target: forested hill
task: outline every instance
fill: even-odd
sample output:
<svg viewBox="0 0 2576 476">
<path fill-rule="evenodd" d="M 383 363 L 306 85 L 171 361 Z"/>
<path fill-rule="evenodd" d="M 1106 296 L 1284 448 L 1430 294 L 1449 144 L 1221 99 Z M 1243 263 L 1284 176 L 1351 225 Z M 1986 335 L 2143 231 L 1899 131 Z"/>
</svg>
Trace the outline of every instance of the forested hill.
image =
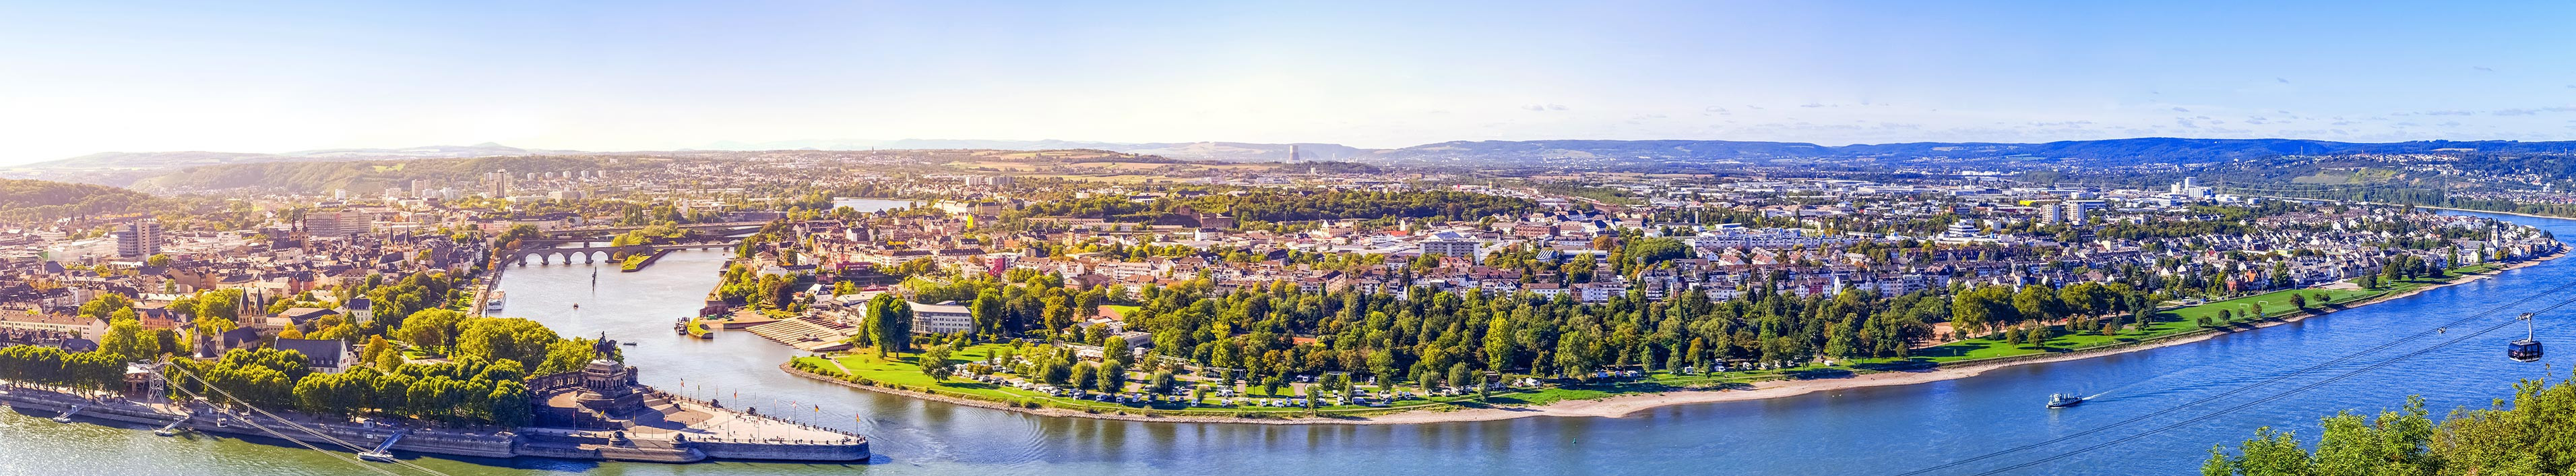
<svg viewBox="0 0 2576 476">
<path fill-rule="evenodd" d="M 1455 141 L 1376 151 L 1356 158 L 1364 162 L 1476 165 L 1672 165 L 1805 159 L 1839 159 L 1895 165 L 1919 163 L 2008 163 L 2035 161 L 2066 162 L 2097 166 L 2118 166 L 2157 163 L 2204 163 L 2289 155 L 2421 153 L 2467 151 L 2499 153 L 2576 152 L 2576 141 L 2534 142 L 2506 141 L 2422 141 L 2387 143 L 2356 143 L 2293 139 L 2230 139 L 2136 138 L 2038 143 L 1957 143 L 1935 142 L 1827 146 L 1809 143 L 1696 140 L 1603 140 Z"/>
<path fill-rule="evenodd" d="M 156 199 L 152 196 L 128 190 L 95 185 L 33 180 L 0 179 L 0 221 L 45 221 L 68 216 L 125 213 Z"/>
<path fill-rule="evenodd" d="M 390 187 L 408 187 L 409 180 L 422 179 L 445 181 L 449 187 L 472 188 L 482 173 L 506 169 L 515 173 L 587 170 L 625 170 L 659 166 L 646 164 L 660 159 L 603 157 L 597 156 L 510 156 L 451 159 L 425 159 L 384 161 L 282 162 L 200 166 L 142 179 L 133 184 L 132 188 L 148 191 L 182 191 L 213 190 L 255 187 L 287 192 L 310 193 L 345 190 L 355 193 L 375 193 Z"/>
</svg>

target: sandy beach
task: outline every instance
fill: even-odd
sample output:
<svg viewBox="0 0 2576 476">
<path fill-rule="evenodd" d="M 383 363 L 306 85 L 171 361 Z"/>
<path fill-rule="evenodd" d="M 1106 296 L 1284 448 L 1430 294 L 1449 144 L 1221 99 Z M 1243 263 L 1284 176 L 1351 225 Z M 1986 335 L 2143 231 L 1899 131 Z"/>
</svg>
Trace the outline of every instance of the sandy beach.
<svg viewBox="0 0 2576 476">
<path fill-rule="evenodd" d="M 1020 408 L 993 402 L 936 395 L 913 391 L 859 385 L 798 370 L 783 364 L 781 369 L 795 375 L 861 389 L 970 406 L 1023 412 L 1037 415 L 1139 421 L 1268 424 L 1412 424 L 1487 421 L 1543 416 L 1564 417 L 1621 417 L 1652 408 L 1677 405 L 1780 398 L 1822 391 L 1925 383 L 1975 376 L 1990 370 L 2012 366 L 2075 360 L 2198 342 L 2220 335 L 2279 325 L 2397 299 L 2438 288 L 2486 279 L 2502 271 L 2537 265 L 2566 255 L 2561 252 L 2511 264 L 2492 271 L 2467 275 L 2455 281 L 2256 323 L 2249 327 L 2178 334 L 2147 341 L 2049 355 L 2009 357 L 1980 362 L 1954 363 L 1928 370 L 1883 372 L 1840 378 L 1757 382 L 1748 390 L 1687 390 L 1650 394 L 1636 394 L 1524 407 L 1420 410 L 1361 417 L 1257 418 L 1096 413 L 1057 408 Z"/>
</svg>

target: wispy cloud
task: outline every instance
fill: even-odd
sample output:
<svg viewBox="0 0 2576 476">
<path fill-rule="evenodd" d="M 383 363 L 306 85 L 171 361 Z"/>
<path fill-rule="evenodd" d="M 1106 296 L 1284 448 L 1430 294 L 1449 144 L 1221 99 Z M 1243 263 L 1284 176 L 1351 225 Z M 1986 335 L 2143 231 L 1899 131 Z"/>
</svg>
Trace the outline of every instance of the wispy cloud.
<svg viewBox="0 0 2576 476">
<path fill-rule="evenodd" d="M 2558 106 L 2560 107 L 2522 108 L 2503 109 L 2490 112 L 2490 114 L 2500 116 L 2524 116 L 2545 113 L 2576 112 L 2576 107 Z"/>
</svg>

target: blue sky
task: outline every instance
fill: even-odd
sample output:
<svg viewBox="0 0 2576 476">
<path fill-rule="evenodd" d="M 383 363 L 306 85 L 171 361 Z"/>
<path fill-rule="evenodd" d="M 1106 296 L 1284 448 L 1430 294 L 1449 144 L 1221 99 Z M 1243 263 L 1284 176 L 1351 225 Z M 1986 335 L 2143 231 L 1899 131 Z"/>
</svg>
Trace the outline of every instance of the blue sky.
<svg viewBox="0 0 2576 476">
<path fill-rule="evenodd" d="M 2212 2 L 1328 2 L 632 2 L 323 2 L 288 4 L 69 2 L 0 5 L 0 131 L 0 165 L 107 151 L 271 151 L 495 142 L 524 147 L 627 151 L 707 146 L 719 142 L 902 138 L 1312 142 L 1389 148 L 1439 141 L 1585 138 L 1779 140 L 1833 144 L 1923 141 L 2038 141 L 2149 136 L 2310 138 L 2357 141 L 2432 139 L 2576 140 L 2576 3 L 2446 5 Z"/>
</svg>

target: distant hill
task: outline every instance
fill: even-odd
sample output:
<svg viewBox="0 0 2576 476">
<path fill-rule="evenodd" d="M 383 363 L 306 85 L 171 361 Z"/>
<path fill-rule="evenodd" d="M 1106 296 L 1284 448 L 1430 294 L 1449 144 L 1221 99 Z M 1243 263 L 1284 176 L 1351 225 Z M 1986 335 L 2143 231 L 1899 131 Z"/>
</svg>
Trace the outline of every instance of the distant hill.
<svg viewBox="0 0 2576 476">
<path fill-rule="evenodd" d="M 2461 151 L 2516 153 L 2576 152 L 2576 141 L 2538 142 L 2502 141 L 2421 141 L 2390 143 L 2354 143 L 2292 139 L 2227 139 L 2137 138 L 2125 139 L 2036 143 L 1906 143 L 1829 146 L 1808 143 L 1678 140 L 1600 140 L 1456 141 L 1380 150 L 1356 158 L 1364 162 L 1475 165 L 1594 165 L 1679 164 L 1792 159 L 1862 159 L 1892 165 L 1915 163 L 2002 162 L 2028 160 L 2058 161 L 2084 165 L 2117 166 L 2150 163 L 2204 163 L 2297 154 L 2418 153 Z"/>
<path fill-rule="evenodd" d="M 1344 161 L 1382 165 L 1444 165 L 1490 167 L 1558 167 L 1603 170 L 1694 171 L 1737 163 L 1793 168 L 1875 170 L 1909 166 L 1936 166 L 2011 169 L 2058 165 L 2115 167 L 2157 163 L 2200 164 L 2289 155 L 2313 155 L 2476 152 L 2491 153 L 2576 153 L 2576 142 L 2436 141 L 2361 143 L 2292 139 L 2132 138 L 2036 143 L 1925 142 L 1831 146 L 1796 142 L 1700 140 L 1585 140 L 1451 141 L 1391 149 L 1366 149 L 1327 143 L 1260 143 L 1226 142 L 1130 143 L 1052 140 L 1033 141 L 909 139 L 887 141 L 837 140 L 714 143 L 709 149 L 723 151 L 761 150 L 974 149 L 997 150 L 1097 150 L 1195 161 L 1278 162 L 1287 160 L 1290 146 L 1297 148 L 1300 162 Z M 0 169 L 0 176 L 140 187 L 151 190 L 253 186 L 259 177 L 216 175 L 201 177 L 171 176 L 171 171 L 194 167 L 274 163 L 299 163 L 584 154 L 576 151 L 526 149 L 489 143 L 472 145 L 376 149 L 329 149 L 267 154 L 210 152 L 110 152 Z M 391 180 L 402 174 L 297 167 L 265 170 L 281 178 L 312 179 L 287 186 L 369 190 L 370 180 Z M 206 173 L 235 174 L 261 169 L 206 169 Z"/>
<path fill-rule="evenodd" d="M 886 141 L 864 140 L 805 140 L 750 143 L 738 142 L 718 142 L 706 148 L 717 150 L 802 150 L 935 149 L 1048 150 L 1092 149 L 1126 153 L 1149 154 L 1184 160 L 1242 162 L 1278 162 L 1287 160 L 1290 146 L 1296 146 L 1299 161 L 1349 160 L 1365 154 L 1368 150 L 1338 144 L 1312 143 L 1280 144 L 1232 142 L 1136 143 L 1052 140 L 1017 141 L 1001 140 L 904 139 Z"/>
<path fill-rule="evenodd" d="M 616 156 L 512 156 L 392 160 L 308 162 L 276 162 L 212 165 L 188 168 L 140 179 L 130 185 L 132 189 L 154 192 L 171 192 L 262 187 L 288 192 L 313 193 L 341 190 L 362 194 L 378 193 L 388 188 L 408 187 L 410 180 L 424 179 L 442 182 L 452 188 L 473 189 L 483 173 L 501 170 L 524 172 L 590 170 L 628 170 L 659 167 L 640 160 L 619 160 Z"/>
<path fill-rule="evenodd" d="M 78 215 L 122 213 L 152 201 L 156 198 L 139 192 L 104 186 L 36 180 L 0 179 L 0 219 L 15 221 L 43 221 Z"/>
<path fill-rule="evenodd" d="M 574 153 L 579 151 L 569 151 L 516 148 L 493 143 L 484 143 L 467 146 L 430 146 L 403 148 L 326 149 L 278 153 L 247 153 L 188 151 L 162 152 L 106 152 L 10 167 L 14 169 L 165 169 L 209 165 L 276 162 L 300 162 L 413 158 L 454 158 L 561 153 Z"/>
<path fill-rule="evenodd" d="M 250 162 L 290 160 L 294 158 L 277 154 L 189 151 L 170 152 L 104 152 L 57 160 L 34 163 L 13 167 L 35 169 L 103 169 L 164 168 Z"/>
</svg>

